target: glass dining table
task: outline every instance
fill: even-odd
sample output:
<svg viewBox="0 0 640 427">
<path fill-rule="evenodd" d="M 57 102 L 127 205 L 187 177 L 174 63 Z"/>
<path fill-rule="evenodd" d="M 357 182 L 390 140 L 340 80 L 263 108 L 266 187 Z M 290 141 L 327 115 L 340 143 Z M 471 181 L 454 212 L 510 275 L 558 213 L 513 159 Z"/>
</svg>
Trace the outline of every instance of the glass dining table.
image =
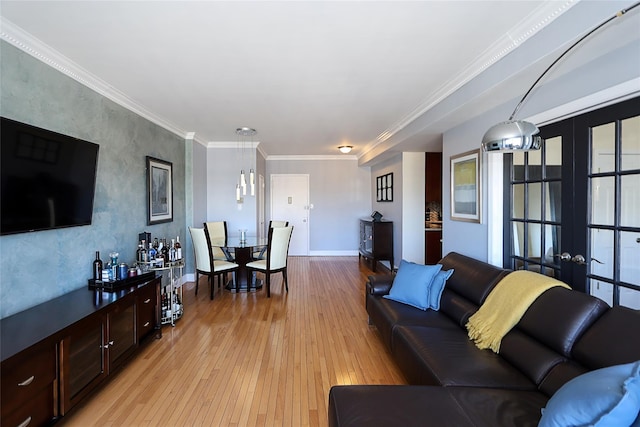
<svg viewBox="0 0 640 427">
<path fill-rule="evenodd" d="M 245 240 L 241 240 L 239 236 L 228 237 L 226 246 L 222 246 L 226 253 L 232 254 L 234 258 L 234 262 L 240 265 L 236 274 L 237 289 L 241 292 L 255 291 L 262 287 L 262 280 L 252 281 L 246 266 L 249 262 L 253 261 L 253 252 L 259 252 L 262 248 L 267 247 L 268 239 L 254 236 L 247 236 Z M 236 293 L 236 287 L 234 287 L 233 280 L 226 284 L 226 289 Z"/>
</svg>

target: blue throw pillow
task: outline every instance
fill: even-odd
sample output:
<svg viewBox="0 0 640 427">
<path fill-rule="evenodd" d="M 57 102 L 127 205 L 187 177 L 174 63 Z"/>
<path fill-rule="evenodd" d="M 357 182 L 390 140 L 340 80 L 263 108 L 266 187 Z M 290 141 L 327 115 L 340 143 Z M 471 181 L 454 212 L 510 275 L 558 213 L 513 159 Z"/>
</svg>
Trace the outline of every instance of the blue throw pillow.
<svg viewBox="0 0 640 427">
<path fill-rule="evenodd" d="M 410 305 L 423 310 L 429 309 L 429 288 L 433 279 L 442 267 L 440 264 L 432 265 L 422 265 L 402 260 L 399 267 L 391 288 L 389 294 L 384 297 L 392 300 Z"/>
<path fill-rule="evenodd" d="M 566 383 L 550 398 L 544 411 L 538 427 L 573 426 L 593 426 L 597 427 L 614 426 L 631 426 L 637 418 L 640 411 L 640 360 L 632 363 L 604 368 L 586 373 L 575 378 Z"/>
<path fill-rule="evenodd" d="M 446 281 L 453 273 L 454 269 L 443 271 L 439 271 L 432 281 L 430 289 L 429 298 L 429 308 L 438 311 L 440 307 L 440 302 L 442 293 L 445 287 Z"/>
</svg>

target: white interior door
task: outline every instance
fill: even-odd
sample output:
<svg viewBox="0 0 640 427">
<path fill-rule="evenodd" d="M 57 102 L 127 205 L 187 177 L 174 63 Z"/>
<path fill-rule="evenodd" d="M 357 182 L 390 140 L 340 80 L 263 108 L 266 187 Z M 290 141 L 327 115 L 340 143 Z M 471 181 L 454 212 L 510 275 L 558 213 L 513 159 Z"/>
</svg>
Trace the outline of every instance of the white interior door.
<svg viewBox="0 0 640 427">
<path fill-rule="evenodd" d="M 305 256 L 309 255 L 309 175 L 305 174 L 273 174 L 271 178 L 270 195 L 271 193 L 271 220 L 283 220 L 294 226 L 294 230 L 291 239 L 289 255 Z"/>
</svg>

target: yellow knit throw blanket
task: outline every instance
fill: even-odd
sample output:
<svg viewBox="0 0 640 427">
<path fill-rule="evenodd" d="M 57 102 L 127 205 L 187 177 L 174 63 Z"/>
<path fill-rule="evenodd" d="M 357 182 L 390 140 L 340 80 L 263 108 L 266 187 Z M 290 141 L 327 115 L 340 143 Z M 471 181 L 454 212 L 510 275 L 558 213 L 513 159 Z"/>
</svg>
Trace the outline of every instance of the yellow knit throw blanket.
<svg viewBox="0 0 640 427">
<path fill-rule="evenodd" d="M 511 273 L 504 277 L 490 293 L 485 301 L 475 314 L 470 317 L 466 326 L 469 338 L 481 349 L 489 348 L 498 354 L 502 338 L 518 323 L 528 308 L 536 299 L 540 295 L 551 287 L 560 286 L 570 289 L 568 285 L 551 277 L 525 270 L 519 270 Z"/>
</svg>

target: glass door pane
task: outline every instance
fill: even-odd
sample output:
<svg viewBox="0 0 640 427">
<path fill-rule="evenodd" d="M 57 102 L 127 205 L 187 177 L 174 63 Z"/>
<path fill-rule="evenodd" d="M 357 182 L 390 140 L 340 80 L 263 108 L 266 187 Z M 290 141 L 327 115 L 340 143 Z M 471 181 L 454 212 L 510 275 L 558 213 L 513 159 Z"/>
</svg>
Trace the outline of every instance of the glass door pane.
<svg viewBox="0 0 640 427">
<path fill-rule="evenodd" d="M 505 220 L 505 268 L 526 269 L 551 275 L 571 285 L 573 289 L 593 294 L 611 305 L 622 305 L 640 309 L 640 97 L 541 127 L 540 132 L 543 142 L 541 150 L 506 155 L 509 181 L 505 199 L 510 204 L 509 215 Z"/>
<path fill-rule="evenodd" d="M 587 224 L 590 246 L 587 251 L 591 254 L 587 259 L 587 276 L 590 286 L 589 292 L 613 305 L 623 305 L 635 308 L 640 307 L 640 238 L 640 119 L 637 113 L 639 106 L 636 100 L 636 116 L 626 117 L 633 108 L 620 110 L 621 117 L 609 117 L 606 123 L 600 122 L 590 128 L 591 167 L 588 176 L 589 197 L 591 214 Z M 589 120 L 596 122 L 603 119 L 597 113 L 591 113 L 585 121 L 590 126 Z M 607 120 L 605 112 L 603 120 Z"/>
</svg>

